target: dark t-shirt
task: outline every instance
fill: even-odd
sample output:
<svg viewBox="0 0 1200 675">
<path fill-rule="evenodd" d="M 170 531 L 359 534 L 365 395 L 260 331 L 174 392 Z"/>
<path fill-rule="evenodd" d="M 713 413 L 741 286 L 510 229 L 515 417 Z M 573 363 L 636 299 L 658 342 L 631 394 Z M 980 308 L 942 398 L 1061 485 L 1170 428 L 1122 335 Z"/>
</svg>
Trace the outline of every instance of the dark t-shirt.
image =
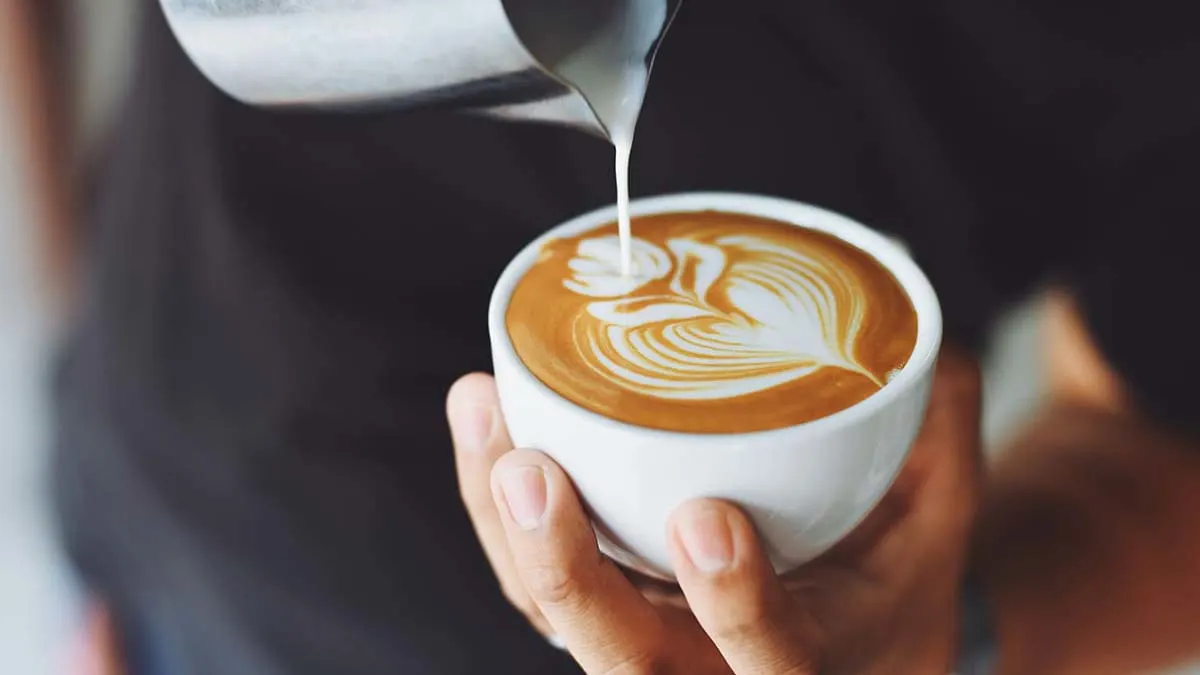
<svg viewBox="0 0 1200 675">
<path fill-rule="evenodd" d="M 173 41 L 156 2 L 147 2 L 136 77 L 94 181 L 87 236 L 87 286 L 59 377 L 60 448 L 56 477 L 66 540 L 90 583 L 125 615 L 152 627 L 187 674 L 553 673 L 570 666 L 503 603 L 458 502 L 443 409 L 444 392 L 459 374 L 490 367 L 485 315 L 490 288 L 509 257 L 548 226 L 614 200 L 611 146 L 576 131 L 431 111 L 350 113 L 257 111 L 225 98 L 200 76 Z M 834 209 L 905 239 L 941 294 L 948 339 L 976 347 L 997 310 L 1041 282 L 1058 280 L 1076 291 L 1098 342 L 1149 415 L 1193 429 L 1197 356 L 1191 228 L 1199 224 L 1200 40 L 1181 2 L 782 0 L 687 0 L 660 55 L 638 131 L 631 172 L 634 195 L 709 189 L 774 194 Z"/>
</svg>

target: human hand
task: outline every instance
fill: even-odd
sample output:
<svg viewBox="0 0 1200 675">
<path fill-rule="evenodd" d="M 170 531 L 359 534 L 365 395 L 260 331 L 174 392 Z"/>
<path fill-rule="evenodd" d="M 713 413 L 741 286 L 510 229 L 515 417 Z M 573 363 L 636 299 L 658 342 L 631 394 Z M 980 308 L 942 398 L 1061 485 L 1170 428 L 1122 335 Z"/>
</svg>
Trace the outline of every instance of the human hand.
<svg viewBox="0 0 1200 675">
<path fill-rule="evenodd" d="M 127 672 L 118 647 L 119 642 L 110 612 L 101 602 L 93 601 L 88 604 L 78 636 L 74 636 L 69 647 L 65 669 L 68 675 L 118 675 Z"/>
<path fill-rule="evenodd" d="M 750 522 L 734 504 L 702 499 L 679 507 L 667 528 L 679 589 L 627 573 L 599 553 L 591 524 L 567 476 L 550 458 L 532 450 L 512 450 L 490 376 L 475 374 L 461 379 L 450 391 L 447 407 L 455 444 L 461 493 L 478 535 L 508 599 L 543 633 L 562 642 L 589 675 L 651 673 L 772 675 L 948 673 L 953 659 L 964 554 L 980 488 L 980 381 L 973 361 L 947 348 L 940 358 L 926 420 L 906 465 L 890 491 L 861 525 L 825 555 L 780 579 L 773 572 Z"/>
</svg>

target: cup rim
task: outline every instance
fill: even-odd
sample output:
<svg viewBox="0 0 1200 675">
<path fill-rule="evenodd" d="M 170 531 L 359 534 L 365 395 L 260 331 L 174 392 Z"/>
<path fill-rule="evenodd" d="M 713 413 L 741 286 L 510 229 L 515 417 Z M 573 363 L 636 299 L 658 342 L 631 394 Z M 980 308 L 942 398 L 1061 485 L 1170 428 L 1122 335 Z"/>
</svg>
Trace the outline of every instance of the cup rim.
<svg viewBox="0 0 1200 675">
<path fill-rule="evenodd" d="M 514 363 L 518 378 L 574 412 L 603 425 L 630 430 L 643 436 L 686 437 L 701 443 L 714 439 L 729 438 L 770 440 L 772 436 L 791 436 L 801 431 L 814 434 L 824 433 L 855 425 L 905 394 L 933 367 L 940 348 L 943 330 L 940 304 L 930 281 L 899 242 L 841 214 L 798 201 L 766 195 L 747 193 L 698 191 L 657 195 L 630 200 L 630 217 L 675 213 L 713 211 L 764 217 L 830 234 L 862 250 L 883 265 L 895 278 L 912 302 L 917 315 L 917 338 L 909 359 L 896 376 L 879 390 L 861 401 L 824 417 L 779 428 L 734 432 L 705 433 L 646 427 L 608 417 L 578 404 L 562 395 L 536 377 L 516 352 L 507 329 L 506 317 L 512 293 L 547 241 L 593 229 L 616 220 L 616 206 L 612 204 L 589 211 L 552 228 L 524 247 L 507 265 L 495 285 L 489 305 L 488 318 L 493 350 L 503 350 L 502 357 Z"/>
</svg>

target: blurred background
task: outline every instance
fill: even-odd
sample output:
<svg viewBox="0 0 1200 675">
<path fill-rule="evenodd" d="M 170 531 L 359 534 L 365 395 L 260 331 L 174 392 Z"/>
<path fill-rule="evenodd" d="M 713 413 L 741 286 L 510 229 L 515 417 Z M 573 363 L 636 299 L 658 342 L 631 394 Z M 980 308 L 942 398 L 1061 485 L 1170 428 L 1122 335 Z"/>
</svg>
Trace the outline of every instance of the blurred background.
<svg viewBox="0 0 1200 675">
<path fill-rule="evenodd" d="M 70 672 L 67 662 L 81 613 L 73 582 L 58 553 L 43 482 L 49 425 L 45 403 L 45 378 L 56 335 L 43 289 L 38 288 L 34 237 L 26 194 L 27 175 L 12 149 L 20 142 L 12 119 L 11 102 L 2 98 L 6 88 L 0 85 L 0 609 L 0 673 L 19 675 L 46 675 Z M 74 53 L 82 153 L 86 153 L 111 118 L 124 88 L 133 19 L 130 0 L 75 0 Z M 1036 297 L 1018 307 L 1001 323 L 986 365 L 987 381 L 986 437 L 992 447 L 1036 405 L 1041 389 L 1035 348 L 1038 327 L 1035 315 Z"/>
<path fill-rule="evenodd" d="M 0 608 L 0 673 L 19 675 L 57 675 L 70 672 L 69 662 L 82 611 L 69 570 L 63 565 L 54 535 L 43 470 L 49 438 L 45 383 L 56 334 L 44 290 L 38 287 L 36 248 L 26 186 L 27 175 L 12 149 L 22 140 L 16 136 L 10 101 L 0 98 Z M 79 130 L 83 145 L 77 152 L 84 157 L 114 114 L 125 86 L 134 19 L 131 0 L 76 0 L 72 19 Z M 991 359 L 986 427 L 989 438 L 1000 437 L 1036 404 L 1039 382 L 1033 350 L 1037 329 L 1032 303 L 1016 309 L 1006 322 Z"/>
<path fill-rule="evenodd" d="M 12 102 L 5 98 L 12 89 L 0 82 L 0 673 L 15 675 L 56 675 L 72 672 L 73 642 L 82 616 L 72 576 L 60 560 L 45 483 L 44 465 L 50 436 L 45 395 L 47 374 L 56 334 L 46 290 L 39 286 L 37 249 L 31 217 L 27 170 L 19 163 L 21 139 L 15 127 Z M 78 88 L 80 155 L 87 153 L 114 110 L 124 84 L 132 17 L 130 0 L 74 0 L 74 66 Z"/>
<path fill-rule="evenodd" d="M 0 150 L 0 608 L 0 672 L 18 675 L 64 674 L 81 612 L 69 572 L 58 556 L 44 483 L 43 467 L 49 438 L 44 382 L 56 334 L 43 289 L 38 288 L 36 249 L 25 185 L 27 177 L 14 152 Z M 130 0 L 76 0 L 74 10 L 75 65 L 82 156 L 87 153 L 114 113 L 125 85 L 133 18 Z M 1037 328 L 1031 305 L 1017 309 L 1007 322 L 992 358 L 987 434 L 994 439 L 1015 423 L 1037 402 L 1038 380 L 1032 348 Z M 10 102 L 0 98 L 0 149 L 14 148 L 18 142 Z"/>
</svg>

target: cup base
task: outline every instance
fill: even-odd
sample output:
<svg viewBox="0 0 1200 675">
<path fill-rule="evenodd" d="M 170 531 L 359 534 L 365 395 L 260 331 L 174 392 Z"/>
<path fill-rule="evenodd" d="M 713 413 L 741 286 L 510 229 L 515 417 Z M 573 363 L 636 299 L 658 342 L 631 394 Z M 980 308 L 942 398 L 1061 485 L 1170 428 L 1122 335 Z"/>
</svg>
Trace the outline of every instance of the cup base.
<svg viewBox="0 0 1200 675">
<path fill-rule="evenodd" d="M 673 572 L 660 569 L 628 551 L 614 541 L 612 537 L 608 536 L 598 524 L 593 523 L 593 527 L 599 548 L 602 553 L 621 566 L 653 579 L 669 583 L 675 583 L 676 579 Z"/>
</svg>

